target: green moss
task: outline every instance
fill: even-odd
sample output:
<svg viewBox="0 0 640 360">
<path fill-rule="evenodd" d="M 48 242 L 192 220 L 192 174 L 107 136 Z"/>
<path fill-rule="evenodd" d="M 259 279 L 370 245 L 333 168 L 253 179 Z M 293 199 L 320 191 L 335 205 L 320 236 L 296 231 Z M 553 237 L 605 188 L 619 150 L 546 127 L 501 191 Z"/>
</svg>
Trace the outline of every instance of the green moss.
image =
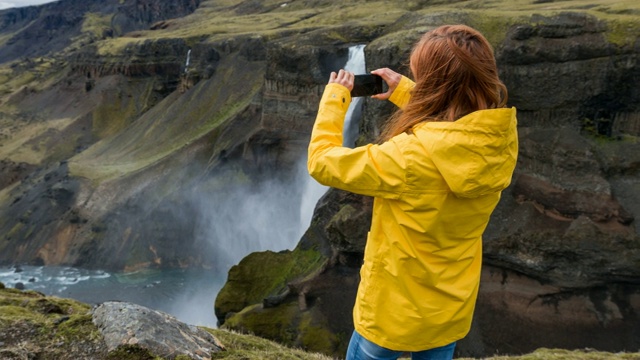
<svg viewBox="0 0 640 360">
<path fill-rule="evenodd" d="M 0 320 L 5 321 L 30 320 L 28 321 L 43 321 L 44 317 L 40 314 L 34 313 L 28 309 L 20 306 L 14 305 L 2 305 L 0 308 Z"/>
<path fill-rule="evenodd" d="M 217 296 L 215 304 L 216 312 L 219 317 L 230 312 L 237 312 L 251 304 L 261 303 L 263 299 L 271 295 L 276 295 L 285 289 L 288 282 L 307 275 L 320 268 L 326 260 L 320 253 L 314 250 L 298 250 L 275 253 L 270 251 L 251 253 L 229 271 L 228 280 Z"/>
<path fill-rule="evenodd" d="M 591 350 L 575 350 L 551 349 L 541 348 L 529 354 L 518 356 L 497 356 L 486 359 L 489 360 L 627 360 L 638 359 L 639 353 L 610 353 Z M 463 358 L 459 360 L 466 360 L 470 358 Z"/>
<path fill-rule="evenodd" d="M 203 328 L 219 339 L 225 347 L 225 351 L 212 354 L 212 359 L 241 360 L 253 359 L 268 360 L 308 360 L 329 360 L 333 358 L 320 354 L 307 352 L 297 349 L 293 349 L 268 340 L 264 338 L 232 331 L 225 329 L 215 329 Z"/>
<path fill-rule="evenodd" d="M 301 348 L 306 351 L 337 355 L 346 351 L 346 341 L 331 333 L 326 318 L 316 307 L 301 312 L 296 298 L 291 300 L 272 308 L 265 308 L 260 304 L 249 306 L 228 318 L 224 326 L 225 329 L 232 329 L 237 331 L 254 333 L 266 338 L 276 341 L 290 347 Z"/>
<path fill-rule="evenodd" d="M 517 16 L 512 13 L 492 11 L 478 11 L 473 13 L 469 14 L 468 21 L 468 25 L 480 31 L 494 48 L 498 48 L 503 43 L 510 28 L 517 23 L 525 22 L 525 16 Z"/>
<path fill-rule="evenodd" d="M 606 34 L 608 41 L 620 47 L 631 46 L 637 41 L 640 36 L 640 22 L 637 15 L 634 16 L 617 16 L 614 18 L 608 16 L 606 21 L 608 26 Z"/>
<path fill-rule="evenodd" d="M 96 340 L 102 337 L 98 329 L 92 322 L 92 317 L 90 313 L 79 315 L 72 315 L 68 320 L 61 323 L 57 328 L 56 337 L 69 342 L 78 341 L 84 339 Z"/>
<path fill-rule="evenodd" d="M 299 321 L 300 312 L 296 303 L 291 302 L 274 308 L 263 308 L 261 304 L 252 305 L 226 320 L 224 327 L 244 332 L 251 332 L 256 333 L 265 338 L 275 340 L 285 345 L 291 346 L 295 345 L 298 335 L 294 327 Z"/>
<path fill-rule="evenodd" d="M 104 30 L 109 29 L 111 25 L 112 14 L 106 15 L 98 13 L 86 13 L 83 21 L 81 30 L 83 33 L 87 33 L 94 36 L 98 38 L 102 37 Z"/>
<path fill-rule="evenodd" d="M 135 119 L 141 113 L 147 110 L 149 99 L 152 95 L 153 81 L 147 81 L 145 82 L 140 82 L 124 88 L 119 88 L 111 92 L 103 92 L 102 96 L 103 100 L 94 110 L 92 114 L 92 130 L 94 135 L 99 138 L 104 138 L 108 136 L 116 134 L 121 131 Z"/>
<path fill-rule="evenodd" d="M 185 355 L 180 355 L 176 356 L 174 360 L 192 360 L 194 359 L 189 356 Z"/>
<path fill-rule="evenodd" d="M 160 360 L 161 358 L 157 357 L 147 350 L 137 345 L 121 345 L 107 354 L 107 360 Z"/>
<path fill-rule="evenodd" d="M 318 320 L 318 314 L 314 311 L 309 311 L 302 314 L 302 320 L 299 327 L 300 341 L 302 346 L 306 351 L 317 352 L 334 352 L 336 349 L 338 344 L 340 343 L 337 336 L 329 331 L 325 319 Z"/>
</svg>

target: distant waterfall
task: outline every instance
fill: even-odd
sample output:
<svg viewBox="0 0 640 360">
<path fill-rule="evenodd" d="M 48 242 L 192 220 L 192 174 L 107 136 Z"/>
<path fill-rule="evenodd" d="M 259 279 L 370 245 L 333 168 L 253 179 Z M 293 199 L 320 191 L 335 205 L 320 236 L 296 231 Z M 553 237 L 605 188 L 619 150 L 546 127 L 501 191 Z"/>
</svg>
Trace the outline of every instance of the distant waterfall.
<svg viewBox="0 0 640 360">
<path fill-rule="evenodd" d="M 301 174 L 306 180 L 302 194 L 300 213 L 300 233 L 302 236 L 310 224 L 315 206 L 318 201 L 326 191 L 327 187 L 320 185 L 308 175 L 306 168 L 306 158 L 301 163 Z M 353 98 L 346 115 L 343 131 L 343 146 L 354 147 L 358 133 L 359 121 L 361 113 L 362 101 L 362 97 Z M 364 50 L 365 45 L 361 44 L 349 48 L 349 56 L 344 68 L 356 74 L 362 74 L 366 72 Z"/>
<path fill-rule="evenodd" d="M 350 147 L 354 147 L 359 131 L 359 122 L 361 115 L 363 97 L 354 97 L 352 100 L 347 113 L 343 128 L 343 146 Z M 356 74 L 366 74 L 366 68 L 364 50 L 365 44 L 349 47 L 349 55 L 348 60 L 345 66 L 345 69 Z"/>
<path fill-rule="evenodd" d="M 189 49 L 187 53 L 186 61 L 185 64 L 184 73 L 187 73 L 189 68 L 190 63 L 190 59 L 191 49 Z"/>
</svg>

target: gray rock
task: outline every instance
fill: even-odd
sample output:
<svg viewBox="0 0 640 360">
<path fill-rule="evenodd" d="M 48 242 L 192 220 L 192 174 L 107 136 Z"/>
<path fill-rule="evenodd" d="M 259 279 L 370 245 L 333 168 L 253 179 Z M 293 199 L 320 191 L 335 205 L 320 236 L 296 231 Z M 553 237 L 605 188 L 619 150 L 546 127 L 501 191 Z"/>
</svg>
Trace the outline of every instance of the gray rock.
<svg viewBox="0 0 640 360">
<path fill-rule="evenodd" d="M 186 355 L 194 359 L 202 360 L 211 359 L 211 353 L 224 350 L 223 345 L 212 335 L 205 331 L 194 326 L 180 322 L 174 317 L 165 313 L 127 302 L 106 302 L 97 306 L 92 310 L 93 322 L 103 334 L 109 352 L 122 345 L 136 345 L 148 350 L 155 355 L 165 358 L 172 359 L 181 354 Z"/>
</svg>

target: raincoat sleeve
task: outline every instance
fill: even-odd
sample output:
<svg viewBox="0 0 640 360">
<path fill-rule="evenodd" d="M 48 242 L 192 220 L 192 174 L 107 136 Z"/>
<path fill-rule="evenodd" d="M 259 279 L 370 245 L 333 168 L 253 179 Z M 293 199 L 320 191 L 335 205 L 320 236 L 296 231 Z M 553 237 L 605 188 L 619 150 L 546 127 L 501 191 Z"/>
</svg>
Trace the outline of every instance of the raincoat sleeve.
<svg viewBox="0 0 640 360">
<path fill-rule="evenodd" d="M 399 199 L 406 187 L 406 158 L 403 150 L 409 136 L 405 134 L 397 136 L 381 145 L 370 144 L 352 149 L 342 146 L 343 140 L 342 134 L 345 117 L 351 98 L 348 89 L 340 84 L 327 84 L 321 100 L 317 117 L 313 128 L 308 151 L 308 160 L 307 164 L 310 175 L 321 184 L 364 195 L 395 199 Z"/>
<path fill-rule="evenodd" d="M 411 94 L 411 90 L 415 87 L 415 83 L 407 77 L 402 76 L 401 80 L 394 91 L 389 98 L 391 102 L 400 108 L 403 109 L 409 101 Z"/>
</svg>

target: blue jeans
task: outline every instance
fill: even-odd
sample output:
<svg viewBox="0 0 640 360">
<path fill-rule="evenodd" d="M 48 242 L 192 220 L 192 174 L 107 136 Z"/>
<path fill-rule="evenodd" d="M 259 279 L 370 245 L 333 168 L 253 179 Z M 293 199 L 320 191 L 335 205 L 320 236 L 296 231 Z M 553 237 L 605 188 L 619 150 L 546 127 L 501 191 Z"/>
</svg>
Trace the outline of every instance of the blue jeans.
<svg viewBox="0 0 640 360">
<path fill-rule="evenodd" d="M 381 347 L 367 340 L 354 330 L 349 344 L 347 352 L 346 360 L 394 360 L 406 352 L 392 350 Z M 442 347 L 416 352 L 411 352 L 411 360 L 452 360 L 456 343 L 454 342 Z"/>
</svg>

